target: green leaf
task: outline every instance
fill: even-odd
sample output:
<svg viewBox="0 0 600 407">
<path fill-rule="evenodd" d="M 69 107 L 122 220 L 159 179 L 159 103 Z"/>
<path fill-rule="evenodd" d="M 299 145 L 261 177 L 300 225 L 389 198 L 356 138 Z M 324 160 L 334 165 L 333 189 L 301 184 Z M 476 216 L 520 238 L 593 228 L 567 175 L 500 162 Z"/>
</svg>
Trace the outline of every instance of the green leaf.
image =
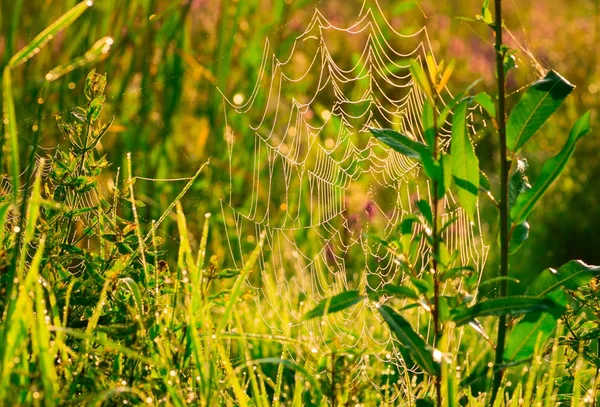
<svg viewBox="0 0 600 407">
<path fill-rule="evenodd" d="M 487 24 L 491 26 L 494 24 L 494 19 L 491 12 L 489 8 L 489 0 L 484 0 L 482 6 L 482 14 L 481 19 Z"/>
<path fill-rule="evenodd" d="M 250 365 L 254 365 L 273 364 L 282 365 L 295 371 L 303 376 L 310 385 L 310 386 L 315 392 L 316 396 L 320 399 L 322 396 L 322 390 L 319 381 L 307 370 L 300 365 L 290 360 L 272 357 L 268 358 L 255 359 L 247 363 Z"/>
<path fill-rule="evenodd" d="M 466 324 L 476 318 L 489 316 L 512 315 L 516 315 L 539 311 L 544 311 L 550 309 L 555 305 L 552 301 L 545 298 L 540 298 L 532 296 L 510 296 L 512 297 L 496 298 L 481 301 L 470 307 L 460 307 L 453 310 L 450 318 L 459 326 Z"/>
<path fill-rule="evenodd" d="M 568 139 L 561 152 L 557 155 L 544 163 L 541 173 L 533 187 L 529 190 L 519 195 L 517 200 L 511 211 L 511 216 L 514 223 L 519 224 L 526 220 L 537 202 L 556 178 L 560 175 L 568 161 L 574 152 L 577 141 L 590 131 L 590 112 L 587 112 L 576 122 L 571 131 Z"/>
<path fill-rule="evenodd" d="M 438 128 L 442 128 L 446 122 L 446 118 L 450 113 L 459 103 L 463 101 L 465 97 L 478 83 L 482 81 L 482 78 L 481 78 L 471 83 L 463 92 L 462 92 L 456 96 L 444 106 L 438 117 L 437 122 Z"/>
<path fill-rule="evenodd" d="M 482 191 L 487 193 L 491 193 L 491 184 L 488 176 L 482 171 L 480 171 L 479 174 L 479 187 Z"/>
<path fill-rule="evenodd" d="M 8 63 L 8 67 L 12 68 L 25 62 L 38 53 L 40 49 L 46 45 L 51 39 L 55 37 L 57 33 L 67 27 L 77 19 L 92 3 L 86 0 L 84 0 L 68 11 L 40 33 L 28 44 L 13 56 Z"/>
<path fill-rule="evenodd" d="M 484 92 L 481 92 L 474 97 L 474 101 L 480 105 L 488 114 L 492 118 L 496 118 L 496 108 L 493 100 L 490 95 Z"/>
<path fill-rule="evenodd" d="M 86 53 L 54 68 L 45 75 L 45 79 L 48 81 L 54 81 L 78 68 L 88 65 L 94 62 L 98 59 L 106 55 L 110 49 L 113 43 L 112 37 L 106 36 L 97 41 Z"/>
<path fill-rule="evenodd" d="M 417 399 L 415 402 L 416 407 L 435 407 L 435 404 L 431 397 L 427 396 L 426 397 Z"/>
<path fill-rule="evenodd" d="M 520 224 L 515 226 L 511 233 L 509 243 L 509 254 L 515 253 L 529 237 L 530 229 L 529 222 L 525 221 Z"/>
<path fill-rule="evenodd" d="M 506 125 L 506 129 L 507 145 L 509 149 L 516 152 L 529 140 L 558 108 L 575 87 L 554 71 L 549 71 L 547 75 L 542 79 L 532 84 L 512 110 Z"/>
<path fill-rule="evenodd" d="M 41 187 L 42 173 L 43 163 L 39 168 L 36 174 L 30 199 L 27 212 L 27 218 L 25 234 L 24 238 L 25 240 L 25 244 L 27 245 L 33 241 L 36 229 L 38 219 L 40 214 L 41 194 Z"/>
<path fill-rule="evenodd" d="M 426 142 L 430 149 L 434 149 L 433 148 L 435 141 L 434 111 L 432 104 L 429 100 L 425 100 L 423 105 L 422 120 L 423 124 L 424 136 Z"/>
<path fill-rule="evenodd" d="M 135 281 L 130 277 L 125 277 L 118 280 L 118 285 L 124 285 L 126 290 L 130 292 L 134 301 L 134 303 L 140 316 L 144 314 L 143 302 L 140 290 Z"/>
<path fill-rule="evenodd" d="M 408 298 L 418 300 L 419 298 L 418 294 L 414 292 L 411 288 L 405 286 L 401 286 L 390 284 L 386 284 L 381 291 L 381 292 L 385 294 L 399 298 Z"/>
<path fill-rule="evenodd" d="M 515 203 L 519 195 L 531 189 L 527 174 L 528 164 L 525 159 L 518 159 L 516 170 L 510 180 L 508 193 L 509 211 Z M 509 244 L 509 253 L 512 254 L 518 250 L 529 236 L 530 226 L 526 220 L 521 223 L 514 226 L 511 232 Z"/>
<path fill-rule="evenodd" d="M 429 81 L 423 68 L 417 60 L 413 59 L 410 65 L 410 72 L 413 78 L 421 90 L 430 98 L 431 98 L 433 94 Z"/>
<path fill-rule="evenodd" d="M 509 205 L 509 210 L 515 204 L 518 197 L 521 193 L 525 192 L 531 188 L 528 178 L 527 174 L 528 166 L 528 162 L 524 159 L 518 159 L 515 173 L 513 175 L 510 180 L 509 185 L 508 197 Z"/>
<path fill-rule="evenodd" d="M 441 178 L 441 182 L 438 182 L 438 198 L 442 198 L 450 187 L 451 183 L 453 179 L 453 172 L 452 170 L 453 162 L 450 154 L 445 153 L 441 155 L 440 160 L 440 166 L 442 174 Z"/>
<path fill-rule="evenodd" d="M 380 129 L 370 128 L 371 133 L 379 140 L 386 144 L 396 151 L 410 158 L 420 161 L 427 176 L 434 181 L 443 182 L 443 170 L 441 165 L 434 160 L 430 150 L 425 144 L 390 129 Z"/>
<path fill-rule="evenodd" d="M 453 119 L 451 145 L 452 159 L 452 170 L 458 191 L 459 200 L 468 216 L 473 220 L 476 209 L 480 175 L 479 174 L 479 163 L 472 144 L 467 132 L 466 117 L 468 102 L 465 100 L 458 105 L 454 113 Z"/>
<path fill-rule="evenodd" d="M 216 274 L 215 273 L 215 278 L 220 279 L 227 279 L 235 277 L 239 275 L 240 274 L 240 270 L 236 269 L 226 269 L 222 271 Z"/>
<path fill-rule="evenodd" d="M 424 278 L 427 276 L 427 273 L 423 273 L 423 278 L 410 277 L 410 280 L 412 284 L 416 287 L 419 292 L 427 296 L 432 293 L 433 293 L 433 284 L 432 284 Z"/>
<path fill-rule="evenodd" d="M 357 290 L 349 290 L 336 295 L 332 297 L 329 297 L 319 302 L 317 306 L 303 316 L 303 320 L 307 320 L 340 311 L 350 307 L 364 300 L 364 297 L 360 295 Z"/>
<path fill-rule="evenodd" d="M 557 325 L 557 322 L 565 311 L 567 304 L 567 298 L 565 293 L 560 290 L 556 290 L 551 293 L 548 296 L 557 306 L 550 309 L 545 312 L 527 314 L 515 327 L 508 337 L 503 359 L 507 362 L 515 362 L 528 359 L 533 356 L 536 346 L 542 346 L 549 339 Z"/>
<path fill-rule="evenodd" d="M 99 116 L 105 100 L 105 96 L 101 95 L 92 100 L 89 107 L 88 116 L 91 122 L 95 122 L 98 118 Z"/>
<path fill-rule="evenodd" d="M 420 200 L 416 202 L 416 204 L 420 212 L 423 216 L 430 226 L 433 226 L 433 215 L 432 210 L 429 204 L 426 200 Z"/>
<path fill-rule="evenodd" d="M 7 165 L 10 169 L 12 178 L 12 186 L 13 202 L 16 206 L 19 200 L 20 182 L 20 174 L 19 139 L 17 131 L 17 119 L 14 102 L 12 88 L 12 77 L 10 69 L 5 68 L 2 74 L 2 100 L 3 104 L 2 113 L 2 118 L 4 125 L 4 138 L 6 141 L 2 148 L 8 152 L 7 157 Z M 13 207 L 16 211 L 17 206 Z"/>
<path fill-rule="evenodd" d="M 526 295 L 540 297 L 548 294 L 561 287 L 573 290 L 576 290 L 588 284 L 592 278 L 600 275 L 600 266 L 594 266 L 588 265 L 579 260 L 572 260 L 562 266 L 557 270 L 550 268 L 545 270 L 534 279 L 526 291 Z"/>
<path fill-rule="evenodd" d="M 265 236 L 264 231 L 260 236 L 258 243 L 252 252 L 248 260 L 243 267 L 236 279 L 231 289 L 231 291 L 223 313 L 217 325 L 216 332 L 222 332 L 230 319 L 234 307 L 237 303 L 238 299 L 241 295 L 247 279 L 259 258 L 262 253 Z"/>
<path fill-rule="evenodd" d="M 369 128 L 374 137 L 381 141 L 396 151 L 410 158 L 420 161 L 422 153 L 428 149 L 426 145 L 409 137 L 390 129 L 383 129 Z"/>
<path fill-rule="evenodd" d="M 516 63 L 516 59 L 515 55 L 517 51 L 513 49 L 510 49 L 505 51 L 503 62 L 503 66 L 505 74 L 505 75 L 512 69 L 517 67 Z"/>
<path fill-rule="evenodd" d="M 398 314 L 390 307 L 382 305 L 378 309 L 381 314 L 393 333 L 401 344 L 407 349 L 416 362 L 422 369 L 430 374 L 435 375 L 439 375 L 439 364 L 434 361 L 433 356 L 433 349 L 427 344 L 423 338 L 414 331 L 408 321 Z"/>
</svg>

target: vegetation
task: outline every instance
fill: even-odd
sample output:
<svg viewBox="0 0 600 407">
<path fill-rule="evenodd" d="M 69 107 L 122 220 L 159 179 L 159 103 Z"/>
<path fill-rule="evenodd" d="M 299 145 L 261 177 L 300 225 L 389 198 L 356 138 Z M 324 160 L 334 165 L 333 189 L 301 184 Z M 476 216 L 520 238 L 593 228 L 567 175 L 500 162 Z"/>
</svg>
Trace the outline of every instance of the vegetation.
<svg viewBox="0 0 600 407">
<path fill-rule="evenodd" d="M 251 206 L 249 195 L 255 193 L 264 201 L 280 199 L 252 187 L 244 172 L 231 171 L 235 164 L 252 164 L 253 134 L 242 134 L 242 157 L 231 157 L 231 127 L 248 125 L 248 115 L 226 121 L 222 96 L 237 82 L 235 105 L 242 106 L 260 70 L 264 36 L 273 41 L 275 55 L 288 55 L 313 10 L 320 2 L 276 2 L 261 29 L 265 5 L 258 1 L 198 1 L 170 2 L 133 0 L 127 3 L 82 1 L 54 16 L 58 5 L 36 4 L 29 13 L 20 1 L 2 5 L 2 125 L 0 233 L 0 405 L 391 406 L 505 406 L 598 405 L 600 399 L 600 265 L 593 241 L 565 257 L 547 254 L 552 248 L 545 235 L 567 243 L 571 236 L 548 233 L 546 217 L 551 215 L 582 237 L 596 227 L 588 212 L 549 208 L 551 202 L 569 194 L 593 195 L 585 182 L 599 167 L 578 155 L 582 145 L 597 152 L 592 124 L 598 113 L 589 98 L 575 94 L 598 92 L 598 85 L 581 90 L 567 80 L 569 69 L 542 69 L 531 50 L 522 46 L 509 27 L 520 6 L 485 0 L 482 4 L 451 2 L 466 15 L 480 6 L 479 17 L 454 19 L 491 43 L 471 53 L 486 56 L 484 82 L 460 63 L 470 59 L 439 39 L 433 49 L 453 61 L 437 63 L 432 54 L 405 62 L 424 102 L 419 117 L 421 139 L 397 126 L 368 128 L 375 140 L 423 170 L 411 184 L 430 192 L 419 196 L 388 235 L 376 224 L 359 232 L 376 244 L 400 270 L 383 284 L 372 284 L 354 253 L 345 253 L 347 278 L 341 286 L 334 277 L 320 299 L 308 297 L 299 261 L 282 262 L 282 276 L 268 255 L 274 236 L 266 227 L 253 234 L 232 236 L 221 225 L 243 230 L 222 208 L 230 189 L 247 192 L 230 200 L 240 206 Z M 487 262 L 477 263 L 450 242 L 461 216 L 483 229 L 492 253 Z M 380 2 L 384 14 L 402 20 L 409 12 L 427 20 L 438 2 Z M 340 59 L 356 62 L 361 49 L 349 43 Z M 298 233 L 299 247 L 320 250 L 309 234 Z M 317 103 L 314 109 L 325 121 L 333 114 Z M 204 20 L 205 10 L 219 13 L 218 24 Z M 313 219 L 309 207 L 299 209 L 298 220 Z M 244 253 L 241 259 L 228 258 L 233 245 Z M 356 223 L 371 215 L 371 206 L 363 207 Z M 194 23 L 211 33 L 205 44 Z M 456 216 L 446 210 L 455 199 L 460 206 Z M 442 23 L 427 27 L 433 38 Z M 268 164 L 248 170 L 269 173 Z M 332 17 L 344 20 L 346 13 L 337 11 Z M 448 87 L 460 91 L 446 98 Z"/>
</svg>

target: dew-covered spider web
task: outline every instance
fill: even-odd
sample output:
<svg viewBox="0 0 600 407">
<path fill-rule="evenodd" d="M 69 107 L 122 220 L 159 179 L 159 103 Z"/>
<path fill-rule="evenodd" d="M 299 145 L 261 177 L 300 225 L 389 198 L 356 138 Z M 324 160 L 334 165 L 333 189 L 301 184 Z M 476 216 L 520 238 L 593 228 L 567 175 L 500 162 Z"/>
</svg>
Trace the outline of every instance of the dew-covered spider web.
<svg viewBox="0 0 600 407">
<path fill-rule="evenodd" d="M 411 58 L 423 61 L 431 47 L 425 27 L 411 34 L 401 33 L 390 24 L 378 4 L 372 1 L 364 3 L 356 21 L 345 27 L 333 25 L 317 8 L 303 33 L 295 39 L 290 54 L 283 59 L 277 58 L 267 39 L 254 89 L 247 97 L 239 93 L 224 98 L 230 171 L 230 192 L 223 198 L 222 209 L 233 265 L 241 268 L 250 243 L 255 244 L 263 232 L 266 238 L 260 260 L 260 277 L 253 285 L 260 310 L 266 314 L 260 316 L 275 334 L 284 334 L 286 324 L 298 328 L 302 339 L 310 342 L 314 352 L 329 351 L 342 344 L 351 348 L 378 348 L 384 358 L 389 350 L 390 335 L 378 335 L 376 324 L 365 308 L 373 306 L 367 301 L 348 311 L 333 314 L 325 320 L 301 321 L 302 313 L 312 308 L 322 299 L 349 289 L 378 289 L 393 281 L 398 285 L 401 274 L 396 260 L 372 235 L 385 239 L 392 237 L 402 218 L 414 212 L 414 202 L 419 199 L 430 199 L 428 186 L 415 182 L 420 170 L 418 163 L 390 149 L 371 136 L 368 128 L 394 128 L 423 142 L 420 118 L 425 95 L 415 86 L 407 67 Z M 487 253 L 477 224 L 472 223 L 450 195 L 444 202 L 444 218 L 457 217 L 457 221 L 444 234 L 449 251 L 460 250 L 460 263 L 482 269 Z M 344 52 L 344 43 L 362 43 L 362 54 L 351 57 Z M 446 149 L 450 136 L 449 127 L 441 129 L 442 144 Z M 445 91 L 441 98 L 449 101 L 450 95 Z M 425 244 L 421 242 L 421 253 L 425 251 Z"/>
</svg>

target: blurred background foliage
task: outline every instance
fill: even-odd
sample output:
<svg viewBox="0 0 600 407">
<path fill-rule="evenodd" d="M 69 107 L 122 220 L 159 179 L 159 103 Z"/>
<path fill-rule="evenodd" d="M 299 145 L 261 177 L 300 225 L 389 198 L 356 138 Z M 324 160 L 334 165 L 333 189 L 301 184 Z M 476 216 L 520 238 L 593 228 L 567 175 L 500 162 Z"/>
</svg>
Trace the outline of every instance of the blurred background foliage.
<svg viewBox="0 0 600 407">
<path fill-rule="evenodd" d="M 200 230 L 204 212 L 219 213 L 219 199 L 229 184 L 222 95 L 249 95 L 254 86 L 267 38 L 276 55 L 284 59 L 290 52 L 294 39 L 304 31 L 316 7 L 334 24 L 348 27 L 357 17 L 363 1 L 327 0 L 98 0 L 79 20 L 59 35 L 35 57 L 14 71 L 13 76 L 22 158 L 38 141 L 40 154 L 65 142 L 56 128 L 53 114 L 63 114 L 82 97 L 83 80 L 92 66 L 109 76 L 107 109 L 117 117 L 101 148 L 115 168 L 124 166 L 126 152 L 133 152 L 134 174 L 155 178 L 189 177 L 210 156 L 212 165 L 183 204 L 190 216 L 190 230 Z M 531 1 L 505 0 L 505 15 L 510 46 L 518 49 L 517 66 L 509 78 L 509 103 L 515 103 L 524 86 L 541 76 L 541 70 L 553 68 L 577 86 L 575 93 L 525 150 L 534 181 L 544 161 L 560 150 L 575 118 L 591 108 L 594 132 L 599 128 L 600 108 L 600 0 L 556 1 Z M 598 245 L 600 218 L 597 214 L 600 183 L 600 137 L 587 137 L 581 142 L 563 177 L 555 184 L 531 218 L 532 232 L 523 249 L 512 260 L 512 273 L 525 281 L 545 268 L 557 266 L 575 257 L 594 264 L 600 263 Z M 481 0 L 380 0 L 381 8 L 397 31 L 411 33 L 426 25 L 436 58 L 458 61 L 449 88 L 456 93 L 478 78 L 484 78 L 480 87 L 494 95 L 494 59 L 491 29 L 462 17 L 472 18 L 480 12 Z M 0 2 L 0 63 L 4 66 L 9 58 L 45 27 L 78 2 L 74 0 L 15 0 Z M 175 182 L 163 183 L 138 181 L 136 194 L 148 205 L 141 212 L 144 220 L 156 219 L 183 185 Z M 482 166 L 489 174 L 497 174 L 497 142 L 492 131 L 478 135 L 478 150 Z M 342 60 L 352 60 L 362 51 L 362 44 L 341 40 L 332 51 Z M 482 213 L 488 243 L 493 245 L 496 212 L 483 204 Z M 103 47 L 84 68 L 85 60 L 76 60 L 103 38 Z M 213 253 L 222 253 L 224 236 L 212 236 Z M 491 251 L 487 273 L 496 273 L 496 250 Z M 174 222 L 163 224 L 164 236 L 174 235 Z"/>
</svg>

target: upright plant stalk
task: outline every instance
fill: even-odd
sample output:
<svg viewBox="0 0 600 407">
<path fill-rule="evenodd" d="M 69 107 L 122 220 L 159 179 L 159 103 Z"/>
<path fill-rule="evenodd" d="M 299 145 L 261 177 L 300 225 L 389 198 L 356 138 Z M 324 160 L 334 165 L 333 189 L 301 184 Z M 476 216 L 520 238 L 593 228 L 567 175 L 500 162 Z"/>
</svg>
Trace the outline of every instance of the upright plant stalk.
<svg viewBox="0 0 600 407">
<path fill-rule="evenodd" d="M 506 278 L 508 274 L 509 242 L 508 227 L 509 223 L 508 181 L 509 164 L 507 157 L 506 124 L 505 101 L 505 83 L 504 56 L 502 36 L 502 9 L 501 0 L 495 0 L 495 40 L 496 62 L 498 97 L 498 106 L 497 127 L 500 140 L 500 201 L 499 205 L 500 213 L 500 276 L 503 277 L 500 283 L 500 298 L 508 297 L 508 282 Z M 503 362 L 506 334 L 506 315 L 500 315 L 499 320 L 498 334 L 496 348 L 492 393 L 490 405 L 493 405 L 501 384 L 504 369 L 499 368 Z"/>
<path fill-rule="evenodd" d="M 438 275 L 438 261 L 439 249 L 438 226 L 438 221 L 439 213 L 438 209 L 439 205 L 439 182 L 434 179 L 433 184 L 434 191 L 433 196 L 433 257 L 432 261 L 434 286 L 434 310 L 433 314 L 434 324 L 434 345 L 440 335 L 439 312 L 439 307 L 440 287 Z M 434 100 L 433 110 L 434 114 L 433 153 L 434 159 L 438 160 L 438 134 L 435 113 L 435 104 L 436 100 Z M 436 375 L 435 379 L 436 395 L 438 407 L 442 407 L 441 386 L 441 376 Z"/>
<path fill-rule="evenodd" d="M 439 203 L 440 199 L 439 192 L 439 180 L 435 178 L 432 181 L 433 185 L 432 218 L 433 218 L 432 233 L 432 268 L 434 287 L 434 302 L 432 314 L 434 326 L 434 347 L 436 344 L 437 340 L 441 335 L 443 329 L 440 329 L 439 310 L 440 286 L 438 272 L 439 245 L 440 241 L 438 234 Z M 431 94 L 431 98 L 433 118 L 432 122 L 433 128 L 433 142 L 432 149 L 433 159 L 437 161 L 439 157 L 437 115 L 436 108 L 438 100 L 438 95 L 435 91 L 436 87 L 435 77 L 427 76 L 430 88 L 434 90 Z M 434 378 L 435 382 L 437 405 L 439 407 L 443 406 L 442 405 L 441 376 L 435 374 Z"/>
</svg>

